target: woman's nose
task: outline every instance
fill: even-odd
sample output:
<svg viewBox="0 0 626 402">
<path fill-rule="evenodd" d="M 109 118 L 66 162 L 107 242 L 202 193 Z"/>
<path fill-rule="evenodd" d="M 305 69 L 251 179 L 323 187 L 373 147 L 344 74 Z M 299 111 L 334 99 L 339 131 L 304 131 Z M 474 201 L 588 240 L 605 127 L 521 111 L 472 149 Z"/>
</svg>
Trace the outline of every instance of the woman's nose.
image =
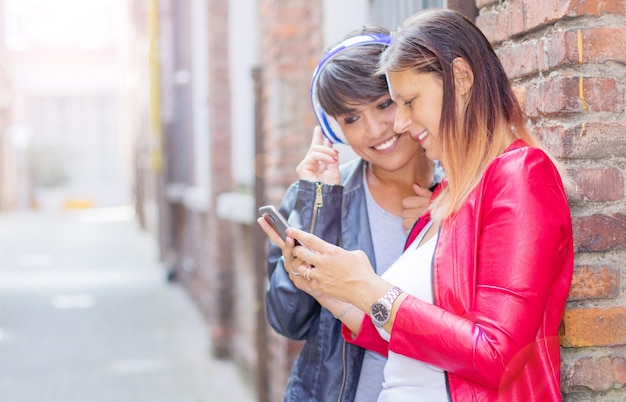
<svg viewBox="0 0 626 402">
<path fill-rule="evenodd" d="M 404 108 L 398 107 L 396 111 L 394 123 L 394 131 L 398 133 L 403 133 L 401 132 L 410 131 L 408 130 L 411 121 L 408 113 L 402 110 Z"/>
<path fill-rule="evenodd" d="M 385 120 L 375 116 L 367 116 L 365 117 L 367 124 L 367 129 L 368 137 L 373 138 L 380 138 L 386 135 L 387 131 L 389 130 L 392 123 L 389 119 Z"/>
</svg>

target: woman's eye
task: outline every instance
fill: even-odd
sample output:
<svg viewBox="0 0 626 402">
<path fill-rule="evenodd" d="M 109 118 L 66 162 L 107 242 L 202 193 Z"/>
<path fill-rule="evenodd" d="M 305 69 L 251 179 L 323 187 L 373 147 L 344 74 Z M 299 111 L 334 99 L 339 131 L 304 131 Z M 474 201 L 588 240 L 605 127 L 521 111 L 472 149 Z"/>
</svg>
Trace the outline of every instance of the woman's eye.
<svg viewBox="0 0 626 402">
<path fill-rule="evenodd" d="M 355 123 L 358 119 L 358 116 L 348 116 L 344 118 L 344 124 L 348 125 L 351 124 Z"/>
<path fill-rule="evenodd" d="M 384 102 L 378 105 L 378 109 L 383 110 L 388 108 L 394 104 L 394 101 L 391 99 L 389 99 Z"/>
<path fill-rule="evenodd" d="M 412 107 L 414 103 L 415 98 L 409 100 L 405 102 L 404 101 L 404 106 L 406 106 L 410 108 L 412 108 Z"/>
</svg>

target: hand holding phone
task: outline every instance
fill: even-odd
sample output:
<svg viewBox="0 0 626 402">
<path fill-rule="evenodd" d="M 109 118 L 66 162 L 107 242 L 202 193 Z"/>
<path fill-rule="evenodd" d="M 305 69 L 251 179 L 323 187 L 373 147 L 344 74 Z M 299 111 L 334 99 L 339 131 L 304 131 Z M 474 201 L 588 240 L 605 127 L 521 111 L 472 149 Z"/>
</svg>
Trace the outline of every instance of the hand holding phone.
<svg viewBox="0 0 626 402">
<path fill-rule="evenodd" d="M 289 226 L 289 225 L 285 217 L 272 205 L 266 205 L 259 208 L 258 212 L 279 236 L 285 243 L 287 237 L 286 230 Z M 298 245 L 300 244 L 296 239 L 295 244 Z"/>
</svg>

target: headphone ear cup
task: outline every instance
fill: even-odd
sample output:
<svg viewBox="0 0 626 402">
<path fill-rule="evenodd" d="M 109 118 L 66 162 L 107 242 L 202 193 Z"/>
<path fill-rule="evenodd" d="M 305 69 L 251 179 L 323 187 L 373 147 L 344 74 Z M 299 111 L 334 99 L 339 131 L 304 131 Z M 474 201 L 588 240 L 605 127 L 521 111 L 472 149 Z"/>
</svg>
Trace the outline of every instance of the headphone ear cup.
<svg viewBox="0 0 626 402">
<path fill-rule="evenodd" d="M 317 118 L 324 135 L 331 143 L 336 144 L 347 144 L 345 137 L 341 128 L 339 124 L 335 118 L 325 113 L 325 111 L 319 105 L 320 111 L 320 118 Z"/>
<path fill-rule="evenodd" d="M 343 138 L 343 134 L 339 125 L 333 117 L 326 114 L 317 97 L 317 75 L 314 75 L 311 91 L 311 98 L 314 111 L 318 123 L 321 128 L 324 135 L 332 144 L 341 143 L 345 143 L 340 137 L 336 135 L 335 130 L 338 129 Z"/>
<path fill-rule="evenodd" d="M 327 64 L 336 56 L 344 50 L 355 46 L 370 45 L 389 45 L 391 41 L 391 36 L 382 34 L 367 34 L 353 37 L 346 40 L 333 47 L 323 58 L 314 71 L 311 83 L 310 94 L 312 104 L 315 116 L 326 138 L 332 143 L 336 143 L 347 144 L 345 136 L 338 122 L 331 116 L 326 114 L 319 101 L 317 93 L 318 91 L 318 80 L 321 73 Z"/>
<path fill-rule="evenodd" d="M 333 117 L 331 116 L 327 116 L 327 119 L 334 138 L 336 138 L 338 143 L 344 144 L 348 144 L 347 140 L 343 131 L 337 120 Z"/>
</svg>

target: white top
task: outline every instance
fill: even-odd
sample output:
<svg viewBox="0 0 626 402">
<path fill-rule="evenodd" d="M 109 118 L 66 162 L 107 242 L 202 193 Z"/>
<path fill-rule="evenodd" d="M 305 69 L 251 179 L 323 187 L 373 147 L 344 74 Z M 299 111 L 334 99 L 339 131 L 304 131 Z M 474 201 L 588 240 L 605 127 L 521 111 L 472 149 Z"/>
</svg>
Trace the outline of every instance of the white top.
<svg viewBox="0 0 626 402">
<path fill-rule="evenodd" d="M 402 402 L 406 401 L 417 402 L 448 402 L 448 398 L 444 373 L 441 369 L 422 362 L 390 351 L 384 371 L 384 378 L 383 389 L 379 396 L 378 402 Z M 393 284 L 398 286 L 405 292 L 426 302 L 433 303 L 432 282 L 432 271 L 431 264 L 438 236 L 434 236 L 425 243 L 417 246 L 430 226 L 430 224 L 422 230 L 420 234 L 400 257 L 381 277 Z M 386 340 L 390 340 L 390 333 L 379 327 L 379 334 Z"/>
<path fill-rule="evenodd" d="M 374 199 L 371 193 L 366 179 L 367 175 L 365 171 L 367 164 L 364 164 L 363 185 L 367 209 L 369 223 L 374 253 L 376 273 L 381 276 L 402 254 L 407 235 L 405 230 L 402 226 L 402 217 L 394 215 L 381 207 Z"/>
</svg>

